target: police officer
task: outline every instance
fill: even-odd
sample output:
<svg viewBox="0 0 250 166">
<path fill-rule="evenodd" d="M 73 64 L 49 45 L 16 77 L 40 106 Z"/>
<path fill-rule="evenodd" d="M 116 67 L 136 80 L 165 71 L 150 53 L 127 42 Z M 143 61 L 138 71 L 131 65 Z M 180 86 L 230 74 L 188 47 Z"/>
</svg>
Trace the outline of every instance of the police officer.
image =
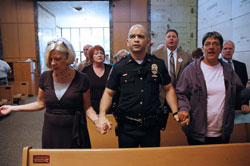
<svg viewBox="0 0 250 166">
<path fill-rule="evenodd" d="M 169 105 L 173 112 L 174 117 L 178 122 L 177 107 L 177 100 L 175 92 L 171 82 L 171 79 L 165 66 L 164 61 L 154 56 L 147 53 L 147 48 L 150 43 L 146 30 L 142 25 L 136 24 L 130 28 L 128 35 L 127 44 L 130 54 L 119 61 L 113 68 L 110 74 L 109 79 L 101 100 L 99 118 L 97 121 L 97 130 L 103 134 L 107 133 L 107 129 L 111 129 L 110 121 L 104 116 L 112 103 L 112 99 L 118 89 L 120 90 L 120 94 L 118 106 L 119 113 L 118 130 L 115 131 L 118 136 L 119 144 L 119 148 L 142 147 L 160 147 L 160 129 L 157 123 L 157 118 L 156 113 L 160 105 L 159 96 L 159 86 L 161 83 L 166 91 L 166 98 Z"/>
</svg>

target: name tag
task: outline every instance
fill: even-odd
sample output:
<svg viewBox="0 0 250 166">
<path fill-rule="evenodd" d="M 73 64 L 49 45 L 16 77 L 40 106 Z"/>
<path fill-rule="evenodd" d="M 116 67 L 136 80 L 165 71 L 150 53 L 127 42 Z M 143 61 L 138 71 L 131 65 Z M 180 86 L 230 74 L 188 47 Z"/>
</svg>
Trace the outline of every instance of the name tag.
<svg viewBox="0 0 250 166">
<path fill-rule="evenodd" d="M 152 77 L 157 78 L 159 76 L 157 75 L 152 75 Z"/>
</svg>

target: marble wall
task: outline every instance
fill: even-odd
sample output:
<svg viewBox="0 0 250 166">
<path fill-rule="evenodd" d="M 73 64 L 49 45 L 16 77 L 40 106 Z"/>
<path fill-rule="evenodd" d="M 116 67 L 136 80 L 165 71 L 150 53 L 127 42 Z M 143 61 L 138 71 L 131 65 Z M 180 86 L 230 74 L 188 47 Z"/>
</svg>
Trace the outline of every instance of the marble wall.
<svg viewBox="0 0 250 166">
<path fill-rule="evenodd" d="M 224 40 L 232 40 L 235 44 L 235 52 L 233 58 L 240 61 L 246 63 L 248 72 L 248 76 L 250 79 L 250 0 L 198 0 L 198 38 L 197 36 L 198 43 L 197 43 L 200 48 L 202 44 L 201 41 L 203 36 L 206 32 L 213 31 L 217 31 L 223 35 Z"/>
<path fill-rule="evenodd" d="M 179 46 L 186 51 L 191 53 L 196 47 L 196 42 L 197 12 L 196 8 L 197 4 L 197 0 L 151 0 L 150 9 L 151 7 L 151 15 L 150 19 L 151 25 L 151 37 L 153 44 L 151 48 L 151 52 L 155 50 L 159 44 L 165 43 L 165 34 L 167 29 L 176 29 L 179 34 Z"/>
</svg>

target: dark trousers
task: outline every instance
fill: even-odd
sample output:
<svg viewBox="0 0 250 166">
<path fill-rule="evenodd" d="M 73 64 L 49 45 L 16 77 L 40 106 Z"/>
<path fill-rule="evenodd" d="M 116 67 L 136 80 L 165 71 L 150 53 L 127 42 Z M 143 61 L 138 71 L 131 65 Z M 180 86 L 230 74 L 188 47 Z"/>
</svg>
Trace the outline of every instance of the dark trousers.
<svg viewBox="0 0 250 166">
<path fill-rule="evenodd" d="M 160 147 L 160 131 L 159 127 L 144 128 L 130 124 L 121 124 L 123 125 L 119 125 L 119 129 L 116 131 L 118 136 L 119 144 L 119 148 L 135 148 L 140 146 L 141 147 Z"/>
<path fill-rule="evenodd" d="M 190 137 L 187 137 L 188 143 L 190 145 L 198 145 L 213 144 L 222 144 L 229 143 L 230 137 L 226 138 L 227 139 L 222 139 L 222 137 L 205 137 L 205 142 L 202 142 L 198 140 L 194 139 Z"/>
</svg>

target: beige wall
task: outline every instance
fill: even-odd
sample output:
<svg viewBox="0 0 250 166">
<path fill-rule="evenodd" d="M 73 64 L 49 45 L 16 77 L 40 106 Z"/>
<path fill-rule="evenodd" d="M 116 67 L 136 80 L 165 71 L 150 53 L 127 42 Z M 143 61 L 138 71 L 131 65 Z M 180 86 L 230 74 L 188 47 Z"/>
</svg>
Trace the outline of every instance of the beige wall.
<svg viewBox="0 0 250 166">
<path fill-rule="evenodd" d="M 0 23 L 2 39 L 3 59 L 9 62 L 21 61 L 25 60 L 29 58 L 36 61 L 36 56 L 35 33 L 33 0 L 0 0 Z"/>
</svg>

